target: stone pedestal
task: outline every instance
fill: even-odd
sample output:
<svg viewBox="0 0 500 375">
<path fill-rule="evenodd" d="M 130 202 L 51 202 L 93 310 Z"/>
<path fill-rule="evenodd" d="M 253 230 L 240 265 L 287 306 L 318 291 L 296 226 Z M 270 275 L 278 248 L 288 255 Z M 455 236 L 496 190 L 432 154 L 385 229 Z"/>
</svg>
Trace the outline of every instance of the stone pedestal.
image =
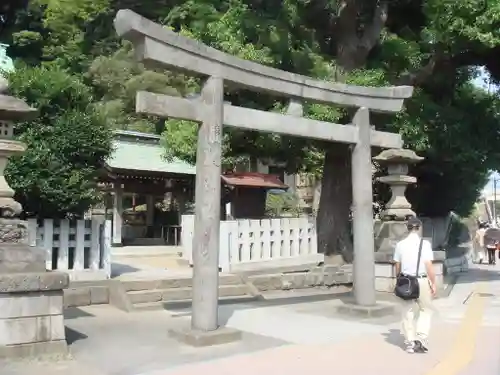
<svg viewBox="0 0 500 375">
<path fill-rule="evenodd" d="M 170 330 L 169 331 L 170 336 L 175 339 L 184 344 L 195 347 L 202 347 L 226 344 L 241 340 L 242 336 L 242 332 L 238 330 L 226 327 L 220 327 L 215 330 L 209 331 L 204 331 L 193 329 L 189 326 L 181 326 Z"/>
<path fill-rule="evenodd" d="M 406 221 L 376 221 L 374 230 L 375 234 L 375 248 L 377 252 L 389 253 L 392 255 L 396 245 L 399 241 L 403 239 L 408 235 L 408 231 L 406 225 Z"/>
<path fill-rule="evenodd" d="M 4 177 L 4 170 L 10 156 L 21 153 L 25 150 L 26 145 L 13 139 L 13 121 L 30 119 L 37 112 L 21 100 L 1 94 L 6 88 L 6 84 L 0 82 L 0 282 L 0 357 L 24 357 L 48 354 L 65 354 L 67 350 L 63 317 L 63 289 L 69 285 L 69 276 L 63 273 L 46 271 L 45 264 L 46 254 L 44 250 L 29 246 L 28 239 L 27 222 L 18 219 L 22 211 L 21 205 L 14 200 L 14 192 L 9 186 Z"/>
<path fill-rule="evenodd" d="M 69 281 L 68 275 L 64 273 L 45 271 L 45 251 L 28 245 L 27 240 L 27 223 L 21 220 L 13 219 L 0 219 L 0 357 L 16 357 L 37 356 L 45 354 L 65 354 L 67 350 L 63 317 L 63 289 L 68 287 Z"/>
<path fill-rule="evenodd" d="M 67 344 L 65 338 L 65 328 L 63 318 L 63 289 L 69 285 L 69 279 L 67 274 L 56 272 L 43 272 L 41 273 L 20 273 L 0 274 L 0 358 L 9 358 L 37 356 L 49 354 L 67 354 Z"/>
</svg>

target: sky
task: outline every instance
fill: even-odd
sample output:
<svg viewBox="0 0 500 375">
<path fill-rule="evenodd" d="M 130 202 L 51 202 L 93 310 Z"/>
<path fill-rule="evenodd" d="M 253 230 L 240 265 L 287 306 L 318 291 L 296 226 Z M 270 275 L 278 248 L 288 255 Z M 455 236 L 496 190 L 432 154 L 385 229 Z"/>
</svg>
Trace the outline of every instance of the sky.
<svg viewBox="0 0 500 375">
<path fill-rule="evenodd" d="M 483 194 L 489 196 L 494 194 L 494 179 L 498 180 L 497 181 L 497 192 L 499 199 L 500 197 L 500 173 L 498 172 L 492 172 L 492 173 L 487 184 L 486 185 L 483 190 Z"/>
<path fill-rule="evenodd" d="M 488 78 L 489 78 L 488 74 L 485 70 L 484 68 L 480 68 L 481 71 L 481 75 L 475 79 L 474 80 L 473 82 L 476 86 L 481 87 L 487 90 L 488 88 Z"/>
<path fill-rule="evenodd" d="M 492 171 L 488 182 L 485 186 L 483 190 L 483 195 L 493 195 L 494 189 L 494 180 L 497 179 L 497 193 L 500 198 L 500 173 L 497 171 Z M 482 74 L 474 80 L 474 84 L 487 90 L 488 88 L 488 75 L 484 68 L 481 68 Z M 493 90 L 497 90 L 497 87 L 493 86 L 494 87 L 489 87 Z"/>
</svg>

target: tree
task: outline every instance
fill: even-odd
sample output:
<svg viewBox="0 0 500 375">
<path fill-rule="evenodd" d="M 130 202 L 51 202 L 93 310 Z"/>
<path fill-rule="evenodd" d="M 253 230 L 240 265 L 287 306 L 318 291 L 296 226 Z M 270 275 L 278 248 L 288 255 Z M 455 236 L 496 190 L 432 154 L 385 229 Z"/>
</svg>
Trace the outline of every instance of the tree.
<svg viewBox="0 0 500 375">
<path fill-rule="evenodd" d="M 9 35 L 15 55 L 32 64 L 57 65 L 81 77 L 93 90 L 95 100 L 113 126 L 155 131 L 162 129 L 159 119 L 138 117 L 133 112 L 133 89 L 140 87 L 162 92 L 161 85 L 169 85 L 182 95 L 197 90 L 199 82 L 182 77 L 177 80 L 167 72 L 149 72 L 130 61 L 126 47 L 116 40 L 111 21 L 116 9 L 129 8 L 211 46 L 246 59 L 322 79 L 372 86 L 412 84 L 416 86 L 414 98 L 408 100 L 405 110 L 395 116 L 372 114 L 371 119 L 378 129 L 401 132 L 407 147 L 413 148 L 427 159 L 411 171 L 419 178 L 419 185 L 408 192 L 420 215 L 441 215 L 451 209 L 464 213 L 470 209 L 489 169 L 496 169 L 499 161 L 498 142 L 498 98 L 470 85 L 478 66 L 485 66 L 495 79 L 500 79 L 499 51 L 498 4 L 481 0 L 460 1 L 428 0 L 375 1 L 337 0 L 288 0 L 281 2 L 253 0 L 178 0 L 166 3 L 156 0 L 138 3 L 120 0 L 79 0 L 74 2 L 32 0 L 27 12 L 18 12 Z M 225 164 L 229 167 L 245 158 L 265 157 L 287 162 L 289 171 L 304 169 L 324 176 L 318 222 L 320 250 L 328 254 L 341 254 L 348 258 L 351 251 L 349 223 L 351 193 L 348 149 L 340 146 L 238 130 L 228 129 L 224 136 Z M 168 120 L 163 139 L 168 155 L 193 161 L 196 124 Z M 275 98 L 241 90 L 228 92 L 227 99 L 234 104 L 266 110 L 282 111 L 285 103 Z M 327 121 L 349 122 L 352 114 L 337 107 L 306 103 L 306 116 Z"/>
<path fill-rule="evenodd" d="M 235 55 L 280 68 L 332 80 L 368 85 L 409 84 L 418 86 L 414 98 L 408 101 L 407 109 L 395 117 L 372 115 L 372 121 L 378 128 L 401 132 L 408 147 L 413 148 L 428 159 L 413 170 L 420 179 L 419 187 L 410 192 L 419 213 L 429 215 L 441 215 L 452 209 L 465 213 L 471 208 L 489 168 L 498 164 L 499 153 L 496 149 L 499 125 L 497 98 L 471 86 L 469 82 L 476 72 L 474 66 L 485 64 L 494 73 L 498 31 L 495 25 L 499 18 L 496 5 L 479 2 L 444 2 L 440 0 L 391 2 L 323 1 L 316 2 L 288 1 L 279 6 L 255 1 L 207 1 L 185 1 L 173 8 L 165 19 L 173 27 L 214 47 Z M 313 150 L 325 150 L 322 193 L 318 217 L 319 248 L 327 254 L 337 253 L 348 257 L 351 252 L 349 221 L 351 196 L 349 150 L 339 145 L 324 146 L 315 144 Z M 302 164 L 300 159 L 311 151 L 311 143 L 295 141 L 289 149 L 287 139 L 257 135 L 247 132 L 231 131 L 224 140 L 229 144 L 226 155 L 235 151 L 258 155 L 271 155 L 276 150 L 286 150 L 286 158 L 293 167 Z M 165 137 L 169 152 L 179 157 L 193 158 L 192 142 L 196 127 L 183 122 L 182 126 L 169 124 Z M 350 114 L 336 108 L 314 105 L 308 107 L 307 116 L 332 121 L 349 121 Z M 251 95 L 237 95 L 237 104 L 247 105 Z M 481 131 L 475 135 L 479 121 L 481 125 Z"/>
<path fill-rule="evenodd" d="M 111 135 L 104 118 L 98 115 L 92 104 L 91 91 L 77 78 L 56 67 L 41 67 L 37 68 L 21 67 L 9 76 L 10 94 L 24 99 L 32 106 L 39 110 L 39 115 L 35 120 L 18 124 L 15 129 L 19 139 L 27 144 L 27 151 L 22 155 L 11 159 L 6 171 L 6 177 L 16 194 L 16 199 L 22 204 L 27 215 L 50 218 L 82 215 L 90 206 L 98 201 L 99 197 L 96 187 L 96 175 L 111 151 Z"/>
<path fill-rule="evenodd" d="M 63 0 L 29 0 L 20 2 L 16 12 L 10 15 L 9 20 L 4 26 L 5 31 L 2 33 L 1 40 L 11 45 L 9 52 L 12 57 L 22 59 L 24 63 L 36 66 L 41 63 L 58 65 L 58 67 L 67 69 L 74 74 L 81 74 L 85 72 L 92 61 L 96 56 L 109 54 L 117 50 L 119 44 L 113 29 L 112 19 L 113 15 L 110 0 L 76 0 L 71 2 Z"/>
<path fill-rule="evenodd" d="M 164 129 L 164 121 L 152 116 L 140 116 L 135 113 L 135 100 L 136 92 L 141 90 L 177 96 L 185 93 L 188 81 L 183 75 L 146 70 L 143 65 L 136 62 L 133 56 L 133 48 L 129 43 L 125 43 L 112 56 L 99 56 L 91 64 L 85 76 L 92 87 L 96 96 L 99 100 L 95 106 L 104 117 L 108 119 L 108 123 L 112 128 L 161 134 Z"/>
<path fill-rule="evenodd" d="M 3 0 L 0 6 L 0 31 L 7 25 L 9 25 L 15 17 L 18 10 L 26 8 L 27 4 L 28 4 L 28 0 Z"/>
</svg>

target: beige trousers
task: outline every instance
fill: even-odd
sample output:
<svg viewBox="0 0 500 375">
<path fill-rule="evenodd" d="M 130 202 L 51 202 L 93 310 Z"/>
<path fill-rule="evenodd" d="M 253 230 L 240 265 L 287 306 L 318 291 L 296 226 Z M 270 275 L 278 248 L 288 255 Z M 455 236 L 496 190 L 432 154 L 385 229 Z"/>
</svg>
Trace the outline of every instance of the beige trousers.
<svg viewBox="0 0 500 375">
<path fill-rule="evenodd" d="M 420 289 L 420 296 L 418 300 L 404 301 L 403 304 L 402 329 L 406 341 L 413 341 L 419 339 L 427 339 L 431 325 L 431 319 L 433 310 L 432 303 L 432 295 L 428 278 L 418 278 Z"/>
</svg>

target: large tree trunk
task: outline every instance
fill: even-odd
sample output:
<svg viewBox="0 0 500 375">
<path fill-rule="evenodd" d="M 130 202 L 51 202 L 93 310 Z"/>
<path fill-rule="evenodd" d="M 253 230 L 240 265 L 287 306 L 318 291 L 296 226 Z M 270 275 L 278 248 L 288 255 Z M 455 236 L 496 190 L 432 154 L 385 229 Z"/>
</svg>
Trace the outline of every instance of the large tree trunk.
<svg viewBox="0 0 500 375">
<path fill-rule="evenodd" d="M 325 150 L 325 157 L 320 201 L 317 219 L 318 237 L 318 250 L 326 255 L 328 263 L 336 263 L 351 262 L 353 258 L 351 230 L 351 213 L 352 195 L 351 172 L 351 152 L 348 146 L 340 144 L 333 144 Z M 336 79 L 341 82 L 346 73 L 364 66 L 371 50 L 378 42 L 387 17 L 388 2 L 381 0 L 374 9 L 371 23 L 365 26 L 363 32 L 359 35 L 357 22 L 362 6 L 360 2 L 344 0 L 341 5 L 336 26 L 337 38 L 337 52 L 336 61 L 341 70 Z"/>
<path fill-rule="evenodd" d="M 333 144 L 326 150 L 317 222 L 318 234 L 318 251 L 328 256 L 328 262 L 333 263 L 352 262 L 352 243 L 350 225 L 350 211 L 352 199 L 351 186 L 351 175 L 350 150 L 348 146 L 340 144 Z"/>
</svg>

